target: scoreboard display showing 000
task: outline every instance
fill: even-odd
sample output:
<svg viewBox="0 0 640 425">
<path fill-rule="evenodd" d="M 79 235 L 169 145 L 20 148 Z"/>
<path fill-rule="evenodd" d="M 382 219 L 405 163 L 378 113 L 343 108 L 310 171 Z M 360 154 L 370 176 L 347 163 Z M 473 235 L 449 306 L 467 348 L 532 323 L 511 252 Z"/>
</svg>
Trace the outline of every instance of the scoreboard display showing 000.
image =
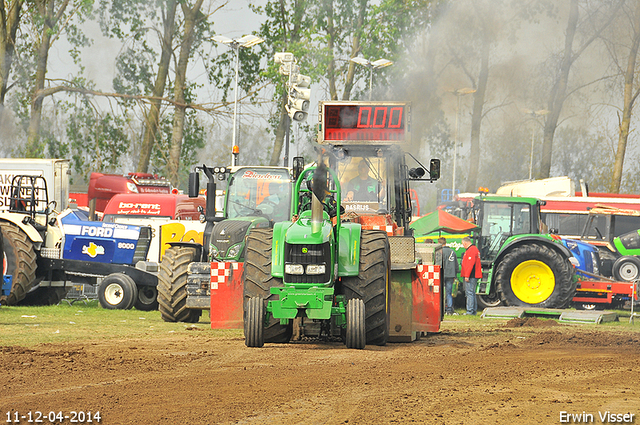
<svg viewBox="0 0 640 425">
<path fill-rule="evenodd" d="M 410 142 L 410 104 L 403 102 L 320 102 L 318 130 L 318 143 L 344 144 L 404 144 Z"/>
</svg>

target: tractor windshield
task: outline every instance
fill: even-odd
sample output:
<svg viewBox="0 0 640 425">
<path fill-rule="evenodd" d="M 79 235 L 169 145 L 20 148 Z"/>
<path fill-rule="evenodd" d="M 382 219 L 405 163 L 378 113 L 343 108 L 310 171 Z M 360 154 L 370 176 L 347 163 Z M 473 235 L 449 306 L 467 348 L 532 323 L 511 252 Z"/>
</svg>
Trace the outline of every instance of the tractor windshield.
<svg viewBox="0 0 640 425">
<path fill-rule="evenodd" d="M 257 168 L 243 168 L 231 176 L 227 190 L 227 205 L 225 213 L 227 218 L 232 218 L 252 216 L 264 216 L 275 222 L 290 220 L 291 190 L 291 180 L 287 170 L 262 169 Z"/>
<path fill-rule="evenodd" d="M 387 182 L 385 170 L 387 165 L 385 158 L 379 157 L 366 157 L 348 156 L 338 163 L 338 176 L 341 182 L 342 202 L 346 212 L 354 211 L 360 213 L 375 213 L 381 209 L 387 209 Z"/>
<path fill-rule="evenodd" d="M 481 259 L 491 261 L 495 259 L 501 247 L 508 238 L 514 235 L 532 233 L 531 228 L 531 205 L 523 203 L 511 203 L 485 202 L 483 205 L 481 228 L 482 235 L 480 243 Z"/>
</svg>

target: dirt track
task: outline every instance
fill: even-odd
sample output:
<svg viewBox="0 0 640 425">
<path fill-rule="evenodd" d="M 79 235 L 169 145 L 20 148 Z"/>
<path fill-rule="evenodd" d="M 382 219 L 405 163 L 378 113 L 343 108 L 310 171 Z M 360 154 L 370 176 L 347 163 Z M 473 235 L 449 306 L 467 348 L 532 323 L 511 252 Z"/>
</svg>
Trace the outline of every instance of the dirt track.
<svg viewBox="0 0 640 425">
<path fill-rule="evenodd" d="M 560 424 L 560 412 L 593 414 L 594 423 L 601 423 L 598 412 L 631 413 L 635 424 L 640 423 L 640 332 L 542 324 L 537 319 L 528 326 L 490 322 L 468 330 L 463 322 L 443 323 L 443 332 L 410 344 L 394 344 L 357 351 L 346 349 L 341 343 L 314 343 L 268 344 L 262 349 L 246 349 L 240 332 L 213 332 L 202 322 L 193 330 L 175 333 L 161 339 L 39 345 L 35 348 L 0 347 L 2 381 L 0 422 L 5 423 L 7 412 L 43 412 L 100 411 L 103 424 L 211 424 L 215 423 L 280 424 L 369 424 L 376 423 L 483 424 L 487 423 Z"/>
</svg>

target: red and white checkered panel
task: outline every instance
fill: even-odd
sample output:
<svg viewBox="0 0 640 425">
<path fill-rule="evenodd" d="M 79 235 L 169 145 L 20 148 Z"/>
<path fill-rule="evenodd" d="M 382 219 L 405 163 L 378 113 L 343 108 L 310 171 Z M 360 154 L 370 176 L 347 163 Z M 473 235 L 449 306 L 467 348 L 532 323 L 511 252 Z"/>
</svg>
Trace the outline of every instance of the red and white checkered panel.
<svg viewBox="0 0 640 425">
<path fill-rule="evenodd" d="M 372 230 L 381 230 L 386 232 L 388 236 L 394 236 L 394 226 L 389 225 L 385 226 L 381 226 L 375 225 L 373 227 L 372 225 Z"/>
<path fill-rule="evenodd" d="M 217 290 L 219 284 L 224 284 L 229 278 L 231 269 L 238 270 L 238 262 L 211 262 L 211 290 Z"/>
<path fill-rule="evenodd" d="M 435 286 L 435 290 L 439 290 L 439 285 L 434 284 L 440 282 L 440 267 L 435 265 L 423 265 L 421 264 L 417 266 L 417 273 L 421 280 L 426 283 L 430 286 Z"/>
</svg>

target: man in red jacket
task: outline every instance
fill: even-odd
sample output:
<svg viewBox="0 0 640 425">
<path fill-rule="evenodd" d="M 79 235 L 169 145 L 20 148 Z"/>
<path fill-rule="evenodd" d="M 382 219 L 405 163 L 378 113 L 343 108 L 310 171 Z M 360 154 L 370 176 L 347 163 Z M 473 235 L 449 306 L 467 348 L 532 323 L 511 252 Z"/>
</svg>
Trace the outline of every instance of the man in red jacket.
<svg viewBox="0 0 640 425">
<path fill-rule="evenodd" d="M 466 311 L 465 315 L 476 315 L 477 309 L 476 296 L 477 280 L 482 277 L 482 273 L 479 250 L 475 245 L 473 245 L 469 237 L 464 237 L 462 240 L 462 245 L 466 250 L 462 258 L 461 271 L 461 276 L 464 280 L 464 285 L 466 300 Z"/>
</svg>

